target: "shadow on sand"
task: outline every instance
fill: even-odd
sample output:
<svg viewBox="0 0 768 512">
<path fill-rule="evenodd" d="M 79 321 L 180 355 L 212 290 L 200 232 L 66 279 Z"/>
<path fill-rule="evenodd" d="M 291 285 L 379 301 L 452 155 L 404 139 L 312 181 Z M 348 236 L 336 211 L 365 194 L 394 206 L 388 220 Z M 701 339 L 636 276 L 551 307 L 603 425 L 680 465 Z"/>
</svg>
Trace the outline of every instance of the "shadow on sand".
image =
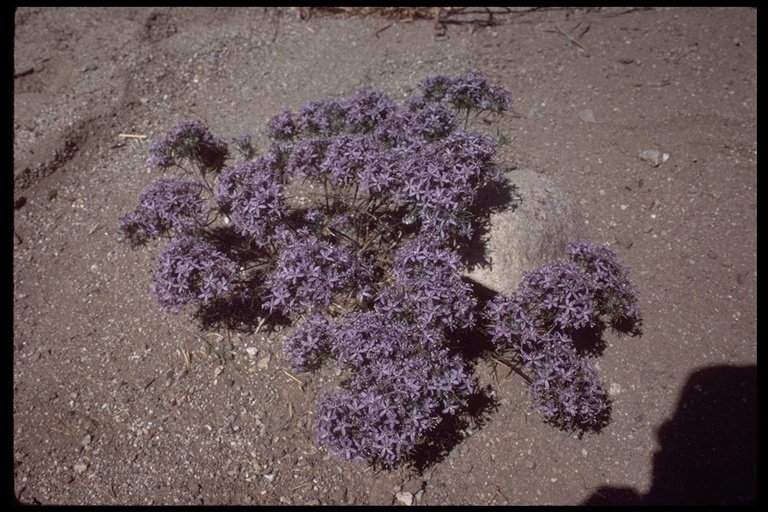
<svg viewBox="0 0 768 512">
<path fill-rule="evenodd" d="M 689 379 L 683 391 L 674 417 L 659 428 L 657 434 L 662 449 L 654 455 L 653 480 L 649 494 L 641 495 L 631 488 L 601 487 L 582 504 L 587 505 L 755 505 L 757 497 L 757 391 L 756 366 L 717 366 L 698 370 Z"/>
</svg>

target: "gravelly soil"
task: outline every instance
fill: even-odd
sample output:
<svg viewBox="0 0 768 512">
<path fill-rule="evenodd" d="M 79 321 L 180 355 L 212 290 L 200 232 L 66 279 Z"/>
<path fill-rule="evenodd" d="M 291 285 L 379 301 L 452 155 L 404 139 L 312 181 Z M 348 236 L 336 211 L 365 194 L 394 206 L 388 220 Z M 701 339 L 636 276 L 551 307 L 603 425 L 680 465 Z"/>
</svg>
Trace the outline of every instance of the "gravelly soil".
<svg viewBox="0 0 768 512">
<path fill-rule="evenodd" d="M 14 85 L 13 411 L 14 497 L 27 504 L 282 504 L 551 505 L 653 503 L 739 503 L 756 501 L 756 9 L 498 9 L 491 20 L 482 8 L 447 13 L 440 25 L 431 19 L 403 19 L 280 9 L 20 8 L 15 12 Z M 148 144 L 181 119 L 202 118 L 223 138 L 261 130 L 269 117 L 323 97 L 346 97 L 361 87 L 378 88 L 400 103 L 429 74 L 458 75 L 470 69 L 479 69 L 512 91 L 519 117 L 508 117 L 494 125 L 511 139 L 500 156 L 510 164 L 540 172 L 570 193 L 582 208 L 593 241 L 616 246 L 641 291 L 642 337 L 619 338 L 609 333 L 598 365 L 613 399 L 611 424 L 600 433 L 578 437 L 551 428 L 528 406 L 524 381 L 478 362 L 476 372 L 481 384 L 490 386 L 499 405 L 485 424 L 466 428 L 466 438 L 420 473 L 404 469 L 386 474 L 330 458 L 311 444 L 313 399 L 334 374 L 289 375 L 280 348 L 285 331 L 248 335 L 202 332 L 188 318 L 161 314 L 147 294 L 155 254 L 117 244 L 116 219 L 133 208 L 141 191 L 158 177 L 145 168 Z M 639 157 L 646 149 L 659 151 L 658 163 Z M 225 349 L 221 358 L 206 349 L 210 342 Z"/>
</svg>

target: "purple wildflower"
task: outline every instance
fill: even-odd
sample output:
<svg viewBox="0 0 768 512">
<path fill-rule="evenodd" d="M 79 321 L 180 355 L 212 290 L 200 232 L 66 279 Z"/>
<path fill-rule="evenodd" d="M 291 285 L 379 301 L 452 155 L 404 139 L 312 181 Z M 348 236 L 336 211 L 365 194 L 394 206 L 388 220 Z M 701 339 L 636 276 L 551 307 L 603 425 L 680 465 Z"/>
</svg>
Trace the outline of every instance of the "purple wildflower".
<svg viewBox="0 0 768 512">
<path fill-rule="evenodd" d="M 229 291 L 231 282 L 236 272 L 236 264 L 223 253 L 209 243 L 190 236 L 184 236 L 172 242 L 157 256 L 159 267 L 154 276 L 151 291 L 157 299 L 161 309 L 172 312 L 177 312 L 181 306 L 188 305 L 199 306 L 207 304 Z"/>
<path fill-rule="evenodd" d="M 203 187 L 201 183 L 174 179 L 160 179 L 148 187 L 140 196 L 139 203 L 134 211 L 124 216 L 119 219 L 119 229 L 130 244 L 134 247 L 145 244 L 150 240 L 173 232 L 181 234 L 188 234 L 193 232 L 207 221 L 206 201 L 200 197 Z"/>
<path fill-rule="evenodd" d="M 285 212 L 283 185 L 263 157 L 253 162 L 239 163 L 226 169 L 220 174 L 214 197 L 222 209 L 230 218 L 235 229 L 243 235 L 248 236 L 257 247 L 264 247 L 269 243 L 276 227 L 284 218 Z"/>
<path fill-rule="evenodd" d="M 158 167 L 163 169 L 176 165 L 181 165 L 184 160 L 188 160 L 200 165 L 201 172 L 216 171 L 222 168 L 228 155 L 227 143 L 221 139 L 214 137 L 207 126 L 198 120 L 178 122 L 164 137 L 154 142 L 150 148 L 150 157 L 147 164 L 150 167 Z"/>
</svg>

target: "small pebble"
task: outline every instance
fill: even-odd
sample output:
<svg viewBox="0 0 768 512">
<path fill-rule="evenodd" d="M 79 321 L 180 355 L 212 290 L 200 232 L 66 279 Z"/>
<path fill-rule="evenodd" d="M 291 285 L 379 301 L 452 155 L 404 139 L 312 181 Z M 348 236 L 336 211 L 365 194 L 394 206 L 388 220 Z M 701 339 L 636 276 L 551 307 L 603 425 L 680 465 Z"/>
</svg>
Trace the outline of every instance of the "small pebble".
<svg viewBox="0 0 768 512">
<path fill-rule="evenodd" d="M 591 123 L 595 123 L 596 121 L 594 116 L 594 112 L 590 109 L 584 109 L 578 113 L 579 118 L 584 122 Z"/>
<path fill-rule="evenodd" d="M 413 494 L 409 492 L 402 491 L 396 493 L 396 497 L 398 501 L 399 501 L 407 506 L 411 506 L 413 503 Z"/>
<path fill-rule="evenodd" d="M 649 164 L 653 167 L 658 167 L 661 163 L 665 162 L 669 159 L 670 155 L 666 153 L 663 153 L 655 149 L 649 149 L 641 152 L 639 156 L 642 160 Z"/>
</svg>

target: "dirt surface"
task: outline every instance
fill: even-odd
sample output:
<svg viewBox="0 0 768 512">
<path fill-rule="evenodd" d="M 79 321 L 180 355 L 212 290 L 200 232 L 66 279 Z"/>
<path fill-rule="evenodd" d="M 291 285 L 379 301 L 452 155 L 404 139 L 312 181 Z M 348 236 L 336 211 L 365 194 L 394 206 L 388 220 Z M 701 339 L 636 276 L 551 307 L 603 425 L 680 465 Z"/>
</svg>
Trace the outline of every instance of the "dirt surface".
<svg viewBox="0 0 768 512">
<path fill-rule="evenodd" d="M 15 12 L 14 63 L 13 421 L 14 497 L 25 504 L 256 504 L 573 505 L 587 503 L 737 503 L 756 500 L 756 9 L 494 9 L 468 9 L 425 16 L 386 17 L 365 13 L 281 9 L 20 8 Z M 593 241 L 616 247 L 639 289 L 643 336 L 623 339 L 608 333 L 598 367 L 613 399 L 610 425 L 598 434 L 575 436 L 547 426 L 529 405 L 523 380 L 479 362 L 475 370 L 481 384 L 491 386 L 499 403 L 484 425 L 467 428 L 465 439 L 423 471 L 379 472 L 332 458 L 312 445 L 312 404 L 327 375 L 289 375 L 280 347 L 286 330 L 252 335 L 203 332 L 185 317 L 161 314 L 148 294 L 155 253 L 118 244 L 117 218 L 134 208 L 140 192 L 159 176 L 145 168 L 148 146 L 179 120 L 202 118 L 222 137 L 261 132 L 269 117 L 322 97 L 347 97 L 363 86 L 382 90 L 401 104 L 423 78 L 437 74 L 454 76 L 477 68 L 512 92 L 518 117 L 508 116 L 494 125 L 511 139 L 499 157 L 511 164 L 540 172 L 570 193 L 582 208 Z M 221 357 L 207 349 L 209 342 L 225 349 Z"/>
</svg>

